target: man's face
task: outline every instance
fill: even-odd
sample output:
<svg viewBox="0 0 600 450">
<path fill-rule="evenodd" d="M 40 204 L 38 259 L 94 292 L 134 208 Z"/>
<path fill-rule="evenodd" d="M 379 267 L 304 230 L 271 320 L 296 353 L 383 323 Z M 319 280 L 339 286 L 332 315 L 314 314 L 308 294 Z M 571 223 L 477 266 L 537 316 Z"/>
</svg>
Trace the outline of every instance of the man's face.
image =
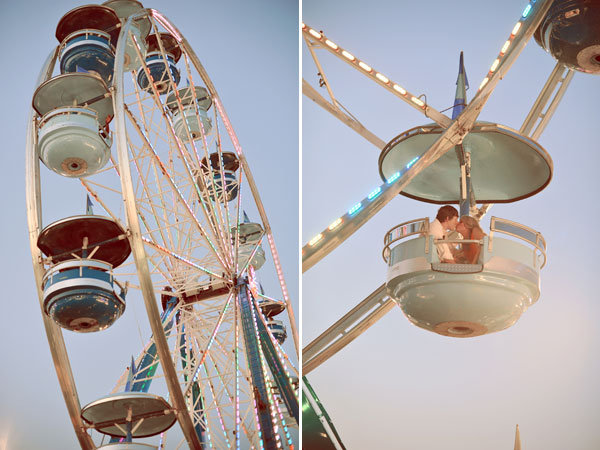
<svg viewBox="0 0 600 450">
<path fill-rule="evenodd" d="M 458 220 L 458 216 L 456 216 L 451 218 L 446 221 L 445 228 L 453 231 L 455 230 L 459 219 Z"/>
</svg>

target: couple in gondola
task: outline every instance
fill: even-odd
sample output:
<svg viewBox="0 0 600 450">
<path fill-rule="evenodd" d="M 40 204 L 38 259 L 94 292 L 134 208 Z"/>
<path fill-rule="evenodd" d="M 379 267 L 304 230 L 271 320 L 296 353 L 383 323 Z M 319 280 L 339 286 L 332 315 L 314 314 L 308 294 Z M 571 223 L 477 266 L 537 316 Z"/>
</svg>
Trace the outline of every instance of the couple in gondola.
<svg viewBox="0 0 600 450">
<path fill-rule="evenodd" d="M 459 218 L 458 211 L 453 206 L 445 205 L 438 210 L 435 220 L 430 223 L 429 232 L 435 239 L 440 240 L 449 238 L 450 233 L 455 231 L 458 235 L 457 239 L 472 240 L 481 240 L 485 235 L 478 222 L 475 218 L 464 215 Z M 440 262 L 447 263 L 472 264 L 477 264 L 481 250 L 481 244 L 470 242 L 460 244 L 460 246 L 449 244 L 437 243 L 437 249 Z"/>
</svg>

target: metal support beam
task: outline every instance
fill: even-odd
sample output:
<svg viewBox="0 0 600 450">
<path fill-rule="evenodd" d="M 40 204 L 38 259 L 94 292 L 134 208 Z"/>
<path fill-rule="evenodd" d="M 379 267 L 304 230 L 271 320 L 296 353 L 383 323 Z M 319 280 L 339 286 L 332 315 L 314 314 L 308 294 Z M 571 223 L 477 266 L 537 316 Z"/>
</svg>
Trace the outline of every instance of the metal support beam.
<svg viewBox="0 0 600 450">
<path fill-rule="evenodd" d="M 561 63 L 557 63 L 527 116 L 520 130 L 521 133 L 537 140 L 545 128 L 561 100 L 574 74 L 573 70 L 565 67 Z M 534 130 L 534 125 L 539 121 Z M 560 84 L 557 91 L 555 88 Z M 551 97 L 554 92 L 554 97 Z"/>
<path fill-rule="evenodd" d="M 42 285 L 44 270 L 41 251 L 37 246 L 37 240 L 42 227 L 42 219 L 39 156 L 37 150 L 37 130 L 35 124 L 35 110 L 31 108 L 27 139 L 26 156 L 26 194 L 28 227 L 31 253 L 37 292 L 43 321 L 54 365 L 65 403 L 80 446 L 84 450 L 90 450 L 96 448 L 82 421 L 80 403 L 61 329 L 53 321 L 44 311 Z M 39 75 L 36 86 L 40 85 L 51 77 L 59 49 L 55 48 L 49 55 Z"/>
<path fill-rule="evenodd" d="M 244 154 L 242 152 L 237 136 L 234 131 L 217 92 L 211 80 L 199 59 L 188 42 L 174 25 L 163 15 L 155 10 L 151 9 L 152 16 L 157 20 L 178 39 L 179 43 L 185 50 L 193 65 L 200 75 L 210 93 L 212 99 L 223 120 L 226 129 L 231 139 L 240 163 L 242 169 L 253 197 L 264 227 L 271 251 L 285 303 L 294 342 L 294 347 L 297 355 L 299 355 L 300 341 L 294 311 L 284 277 L 270 224 L 251 171 Z"/>
<path fill-rule="evenodd" d="M 508 47 L 501 50 L 497 58 L 498 63 L 494 70 L 489 72 L 482 82 L 477 93 L 469 105 L 461 115 L 458 120 L 464 120 L 466 125 L 472 121 L 474 122 L 493 91 L 499 82 L 506 74 L 512 65 L 516 60 L 550 8 L 553 0 L 541 0 L 531 5 L 526 18 L 521 18 L 519 28 L 516 35 L 511 34 L 507 41 Z"/>
<path fill-rule="evenodd" d="M 435 143 L 411 166 L 398 173 L 398 178 L 388 181 L 380 186 L 381 191 L 376 197 L 366 198 L 358 204 L 359 208 L 355 211 L 350 211 L 340 218 L 342 223 L 334 228 L 330 227 L 321 233 L 321 238 L 313 244 L 309 243 L 304 246 L 302 251 L 303 261 L 303 272 L 309 269 L 343 242 L 361 227 L 404 189 L 414 177 L 453 147 L 460 144 L 470 129 L 463 128 L 460 120 L 455 120 L 447 130 L 443 132 Z M 469 106 L 464 110 L 469 113 Z"/>
<path fill-rule="evenodd" d="M 121 30 L 116 51 L 115 64 L 115 78 L 112 88 L 116 127 L 116 136 L 121 184 L 127 219 L 127 223 L 131 234 L 130 242 L 148 318 L 153 334 L 157 350 L 163 370 L 171 401 L 175 408 L 175 412 L 186 441 L 190 448 L 201 449 L 201 443 L 196 432 L 182 392 L 161 321 L 151 279 L 140 227 L 128 155 L 126 117 L 124 106 L 124 98 L 123 83 L 125 46 L 134 15 L 129 18 Z"/>
<path fill-rule="evenodd" d="M 386 286 L 384 283 L 355 307 L 304 348 L 303 353 L 303 375 L 307 374 L 338 352 L 363 333 L 386 314 L 394 308 L 395 302 L 387 296 Z"/>
<path fill-rule="evenodd" d="M 553 115 L 557 107 L 565 93 L 574 74 L 574 71 L 565 67 L 561 64 L 557 63 L 533 105 L 522 125 L 519 132 L 537 141 L 543 131 Z M 493 204 L 484 204 L 473 217 L 479 220 L 489 211 Z M 551 94 L 555 91 L 554 96 L 550 102 Z M 539 119 L 539 122 L 534 130 L 534 126 Z M 556 90 L 556 86 L 560 83 L 560 87 Z"/>
<path fill-rule="evenodd" d="M 305 38 L 310 45 L 315 46 L 319 46 L 328 51 L 357 70 L 361 73 L 387 90 L 444 128 L 448 127 L 452 121 L 450 118 L 423 102 L 419 98 L 392 81 L 382 73 L 378 72 L 335 43 L 333 47 L 326 42 L 332 43 L 325 35 L 305 25 L 302 30 Z M 311 52 L 316 61 L 316 57 L 311 48 Z M 366 71 L 365 67 L 371 69 Z M 322 69 L 319 73 L 323 74 Z M 312 30 L 316 35 L 311 33 Z"/>
<path fill-rule="evenodd" d="M 342 111 L 336 106 L 323 97 L 307 82 L 303 78 L 302 83 L 302 90 L 304 95 L 316 103 L 363 137 L 380 149 L 384 148 L 387 142 L 385 142 L 367 129 L 359 122 Z"/>
</svg>

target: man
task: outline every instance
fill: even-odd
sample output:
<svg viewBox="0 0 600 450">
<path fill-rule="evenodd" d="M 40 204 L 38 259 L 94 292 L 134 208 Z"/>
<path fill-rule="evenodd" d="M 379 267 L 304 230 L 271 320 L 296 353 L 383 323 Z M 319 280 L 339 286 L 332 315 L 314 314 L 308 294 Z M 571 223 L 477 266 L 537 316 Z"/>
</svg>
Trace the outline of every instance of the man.
<svg viewBox="0 0 600 450">
<path fill-rule="evenodd" d="M 458 211 L 453 207 L 449 205 L 445 205 L 440 208 L 437 213 L 436 218 L 433 222 L 430 223 L 429 232 L 435 239 L 446 239 L 446 230 L 455 231 L 458 221 Z M 439 244 L 437 247 L 438 256 L 440 261 L 444 263 L 455 263 L 455 261 L 448 244 Z"/>
</svg>

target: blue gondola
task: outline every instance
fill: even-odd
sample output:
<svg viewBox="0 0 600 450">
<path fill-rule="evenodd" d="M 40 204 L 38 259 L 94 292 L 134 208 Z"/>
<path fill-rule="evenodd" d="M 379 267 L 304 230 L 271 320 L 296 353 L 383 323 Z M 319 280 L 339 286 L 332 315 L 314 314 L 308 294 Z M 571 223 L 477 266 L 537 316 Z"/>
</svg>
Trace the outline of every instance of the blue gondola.
<svg viewBox="0 0 600 450">
<path fill-rule="evenodd" d="M 227 202 L 234 200 L 237 196 L 238 192 L 238 185 L 236 173 L 239 167 L 239 162 L 235 153 L 229 152 L 216 152 L 209 155 L 210 165 L 205 156 L 201 161 L 201 167 L 204 174 L 205 182 L 200 184 L 204 184 L 208 192 L 208 196 L 212 201 Z"/>
<path fill-rule="evenodd" d="M 59 56 L 61 73 L 73 73 L 82 71 L 99 75 L 109 86 L 112 81 L 114 66 L 115 46 L 117 41 L 120 21 L 113 9 L 99 5 L 88 5 L 73 9 L 63 16 L 57 25 L 56 36 L 60 43 Z"/>
<path fill-rule="evenodd" d="M 146 65 L 158 94 L 164 94 L 170 91 L 172 86 L 171 79 L 176 87 L 180 80 L 180 74 L 176 64 L 181 56 L 182 52 L 177 41 L 172 35 L 165 33 L 161 33 L 158 38 L 156 34 L 149 35 L 146 41 L 148 50 L 145 60 Z M 153 90 L 144 67 L 142 67 L 138 70 L 137 77 L 137 82 L 140 88 L 152 94 Z M 162 50 L 159 42 L 159 37 L 162 45 Z"/>
<path fill-rule="evenodd" d="M 283 343 L 287 337 L 287 331 L 282 321 L 273 319 L 269 319 L 267 322 L 267 326 L 271 332 L 273 336 L 280 344 L 284 344 Z"/>
<path fill-rule="evenodd" d="M 536 42 L 562 64 L 572 69 L 588 73 L 599 74 L 600 70 L 600 19 L 600 0 L 555 0 L 534 34 Z"/>
<path fill-rule="evenodd" d="M 125 308 L 124 292 L 116 293 L 111 265 L 99 260 L 83 260 L 70 260 L 55 265 L 45 273 L 42 284 L 45 312 L 50 316 L 62 327 L 73 331 L 84 332 L 98 331 L 107 328 L 121 316 Z"/>
<path fill-rule="evenodd" d="M 118 294 L 115 288 L 116 281 L 113 276 L 112 269 L 122 264 L 129 255 L 131 250 L 124 230 L 112 219 L 100 216 L 86 215 L 66 218 L 53 223 L 42 230 L 38 239 L 38 246 L 49 259 L 51 264 L 43 278 L 42 285 L 45 312 L 61 327 L 78 332 L 90 332 L 102 330 L 113 324 L 123 314 L 125 307 L 125 289 L 121 288 Z"/>
</svg>

